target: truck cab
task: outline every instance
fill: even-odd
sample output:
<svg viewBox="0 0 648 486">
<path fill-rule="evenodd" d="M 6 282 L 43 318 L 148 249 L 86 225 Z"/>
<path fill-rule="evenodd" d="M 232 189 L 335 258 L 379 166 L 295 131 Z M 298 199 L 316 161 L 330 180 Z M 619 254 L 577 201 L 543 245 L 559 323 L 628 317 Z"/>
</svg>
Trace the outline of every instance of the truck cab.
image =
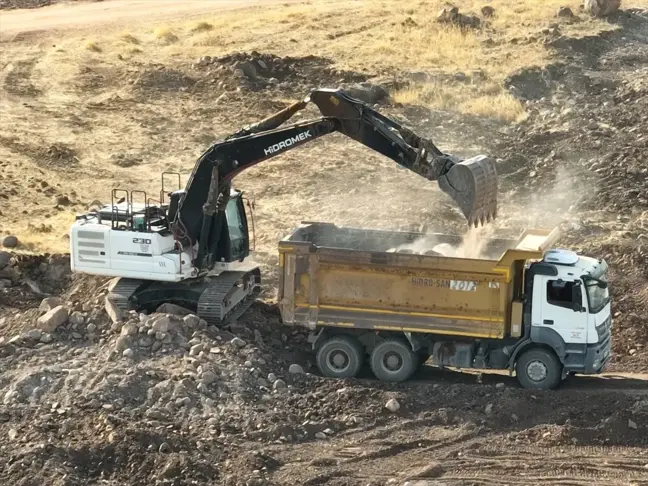
<svg viewBox="0 0 648 486">
<path fill-rule="evenodd" d="M 526 272 L 527 288 L 526 318 L 531 342 L 549 347 L 554 351 L 562 363 L 564 373 L 599 373 L 609 358 L 611 343 L 611 308 L 607 276 L 608 267 L 605 261 L 580 255 L 568 250 L 556 249 L 547 251 L 541 262 L 532 263 Z M 543 380 L 547 367 L 536 362 L 528 364 L 531 368 L 526 371 L 532 379 Z"/>
</svg>

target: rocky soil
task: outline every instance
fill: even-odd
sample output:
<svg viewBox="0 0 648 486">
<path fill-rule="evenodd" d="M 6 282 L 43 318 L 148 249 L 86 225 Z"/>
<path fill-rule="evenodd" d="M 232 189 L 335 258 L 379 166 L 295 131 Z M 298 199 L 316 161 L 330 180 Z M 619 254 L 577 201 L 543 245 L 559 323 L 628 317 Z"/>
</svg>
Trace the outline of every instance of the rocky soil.
<svg viewBox="0 0 648 486">
<path fill-rule="evenodd" d="M 431 478 L 443 478 L 444 484 L 497 484 L 499 475 L 515 470 L 539 477 L 567 475 L 576 484 L 612 484 L 619 479 L 648 480 L 648 382 L 630 379 L 612 380 L 574 378 L 558 392 L 530 392 L 520 389 L 511 377 L 422 370 L 412 382 L 392 386 L 373 381 L 368 370 L 360 379 L 339 381 L 317 377 L 303 332 L 282 326 L 275 306 L 260 302 L 228 329 L 209 328 L 198 317 L 169 307 L 147 316 L 134 313 L 109 318 L 103 303 L 111 282 L 67 273 L 65 257 L 51 257 L 46 261 L 37 258 L 12 261 L 11 268 L 25 280 L 35 277 L 52 296 L 39 300 L 30 286 L 15 285 L 3 290 L 3 303 L 23 312 L 7 312 L 2 319 L 0 395 L 0 482 L 13 485 L 158 484 L 178 485 L 201 484 L 246 485 L 330 484 L 339 485 L 434 484 Z M 510 457 L 509 448 L 530 452 L 522 466 Z"/>
<path fill-rule="evenodd" d="M 0 444 L 0 484 L 55 486 L 145 484 L 168 485 L 406 485 L 525 484 L 543 482 L 559 485 L 648 484 L 648 381 L 639 377 L 573 377 L 556 392 L 523 391 L 509 376 L 458 373 L 426 367 L 409 383 L 390 385 L 375 382 L 367 370 L 359 379 L 339 381 L 318 377 L 304 332 L 283 325 L 273 300 L 260 301 L 229 329 L 208 328 L 198 317 L 166 307 L 150 315 L 108 315 L 104 300 L 110 286 L 108 279 L 70 274 L 67 255 L 28 256 L 8 250 L 0 253 Z M 627 10 L 609 18 L 622 29 L 600 36 L 575 40 L 552 35 L 550 47 L 558 51 L 555 65 L 512 74 L 506 85 L 525 102 L 530 117 L 516 128 L 391 104 L 385 94 L 390 86 L 359 85 L 354 88 L 389 112 L 426 127 L 431 119 L 484 135 L 484 142 L 497 157 L 502 179 L 502 230 L 527 225 L 530 214 L 537 223 L 562 221 L 563 245 L 606 258 L 610 264 L 615 322 L 613 371 L 648 372 L 648 324 L 645 315 L 648 293 L 648 202 L 646 195 L 648 112 L 648 14 Z M 320 58 L 286 60 L 270 54 L 236 53 L 222 58 L 199 58 L 189 72 L 174 72 L 162 66 L 145 68 L 132 77 L 134 90 L 181 92 L 221 84 L 241 87 L 246 93 L 264 89 L 280 97 L 296 83 L 300 89 L 323 80 L 357 84 L 368 80 L 359 74 L 338 72 Z M 230 102 L 246 99 L 235 91 Z M 43 179 L 33 189 L 48 190 Z"/>
<path fill-rule="evenodd" d="M 54 4 L 59 2 L 61 0 L 0 0 L 0 9 L 17 9 L 34 8 L 38 8 Z"/>
</svg>

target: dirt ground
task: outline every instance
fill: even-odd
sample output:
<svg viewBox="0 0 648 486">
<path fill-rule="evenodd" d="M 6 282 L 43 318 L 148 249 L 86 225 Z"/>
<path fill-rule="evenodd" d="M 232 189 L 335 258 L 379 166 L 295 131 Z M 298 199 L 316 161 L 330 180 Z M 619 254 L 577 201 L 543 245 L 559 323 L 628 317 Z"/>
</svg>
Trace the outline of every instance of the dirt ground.
<svg viewBox="0 0 648 486">
<path fill-rule="evenodd" d="M 309 55 L 298 52 L 308 40 L 281 38 L 269 26 L 264 50 L 252 39 L 229 44 L 209 27 L 193 23 L 186 30 L 209 60 L 183 53 L 174 39 L 186 32 L 174 26 L 144 30 L 124 26 L 116 45 L 108 42 L 109 31 L 94 35 L 65 23 L 58 32 L 3 30 L 0 111 L 0 235 L 16 234 L 21 243 L 8 266 L 0 269 L 0 484 L 22 485 L 158 484 L 163 485 L 464 485 L 517 484 L 594 485 L 648 484 L 648 207 L 648 12 L 624 6 L 624 11 L 596 24 L 596 34 L 566 36 L 567 21 L 548 20 L 538 36 L 507 38 L 506 49 L 545 49 L 549 62 L 512 71 L 499 81 L 489 63 L 506 53 L 478 36 L 493 53 L 484 68 L 490 80 L 471 72 L 467 85 L 452 69 L 443 92 L 483 98 L 486 83 L 502 99 L 515 99 L 525 116 L 480 116 L 469 110 L 407 101 L 403 93 L 427 93 L 430 85 L 411 84 L 413 69 L 357 66 L 325 47 Z M 393 386 L 375 382 L 368 371 L 355 380 L 335 381 L 318 377 L 304 332 L 281 325 L 275 299 L 277 240 L 303 219 L 394 229 L 417 227 L 464 234 L 463 217 L 436 187 L 337 134 L 256 167 L 236 179 L 236 185 L 255 199 L 256 257 L 268 282 L 262 299 L 230 330 L 207 329 L 188 317 L 158 324 L 156 318 L 134 316 L 125 326 L 112 325 L 101 304 L 107 285 L 105 279 L 69 274 L 67 229 L 74 215 L 94 200 L 108 201 L 111 187 L 142 188 L 156 195 L 162 170 L 176 170 L 188 175 L 195 159 L 212 141 L 288 105 L 318 86 L 336 87 L 370 80 L 401 96 L 381 102 L 379 109 L 434 140 L 445 151 L 465 156 L 486 153 L 496 158 L 501 177 L 499 218 L 479 235 L 516 235 L 525 226 L 561 226 L 561 245 L 607 259 L 611 269 L 614 356 L 608 376 L 571 378 L 555 392 L 528 392 L 505 375 L 460 373 L 426 367 L 410 382 Z M 48 334 L 33 328 L 45 295 L 60 297 L 71 313 L 69 323 Z M 240 79 L 229 67 L 247 59 L 257 66 L 254 78 Z M 337 17 L 339 1 L 303 7 Z M 419 26 L 399 29 L 422 28 L 416 13 L 400 12 Z M 497 33 L 486 30 L 480 35 L 500 43 Z M 384 407 L 391 398 L 400 404 L 396 412 Z M 99 8 L 93 2 L 64 8 Z M 124 346 L 135 351 L 123 358 Z"/>
</svg>

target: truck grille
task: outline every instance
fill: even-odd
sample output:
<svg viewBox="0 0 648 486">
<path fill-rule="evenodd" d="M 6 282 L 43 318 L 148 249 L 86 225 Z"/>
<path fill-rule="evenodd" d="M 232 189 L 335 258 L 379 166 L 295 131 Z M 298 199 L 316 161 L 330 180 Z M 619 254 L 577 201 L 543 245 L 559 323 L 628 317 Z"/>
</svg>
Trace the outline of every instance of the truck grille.
<svg viewBox="0 0 648 486">
<path fill-rule="evenodd" d="M 596 329 L 598 336 L 598 341 L 601 342 L 605 340 L 608 336 L 610 332 L 611 318 L 611 316 L 607 316 L 609 317 L 602 323 L 598 326 L 597 325 Z"/>
</svg>

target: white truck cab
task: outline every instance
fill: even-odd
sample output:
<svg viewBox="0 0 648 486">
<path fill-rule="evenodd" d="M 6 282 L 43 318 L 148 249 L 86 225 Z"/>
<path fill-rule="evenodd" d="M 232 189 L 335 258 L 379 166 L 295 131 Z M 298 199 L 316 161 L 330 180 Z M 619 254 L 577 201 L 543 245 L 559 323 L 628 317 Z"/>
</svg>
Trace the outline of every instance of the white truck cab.
<svg viewBox="0 0 648 486">
<path fill-rule="evenodd" d="M 611 309 L 607 275 L 608 268 L 605 261 L 580 255 L 568 250 L 556 249 L 547 251 L 541 262 L 532 263 L 527 270 L 527 296 L 531 296 L 531 305 L 525 307 L 531 322 L 529 339 L 534 343 L 551 347 L 562 362 L 564 373 L 583 373 L 588 374 L 600 372 L 609 358 L 611 347 Z M 537 378 L 542 380 L 543 368 L 536 364 Z"/>
</svg>

